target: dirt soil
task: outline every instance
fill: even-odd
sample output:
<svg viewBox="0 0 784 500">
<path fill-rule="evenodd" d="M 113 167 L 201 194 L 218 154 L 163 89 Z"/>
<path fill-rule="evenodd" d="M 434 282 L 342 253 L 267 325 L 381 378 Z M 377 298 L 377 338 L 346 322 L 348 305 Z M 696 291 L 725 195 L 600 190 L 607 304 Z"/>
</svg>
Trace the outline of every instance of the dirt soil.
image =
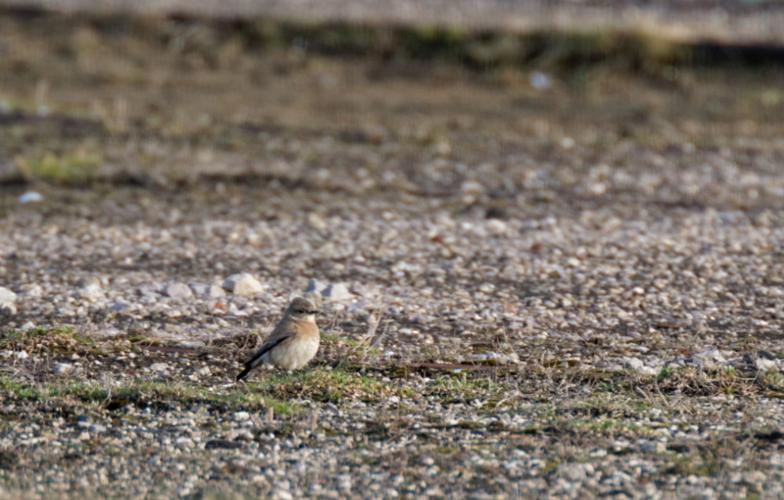
<svg viewBox="0 0 784 500">
<path fill-rule="evenodd" d="M 240 33 L 206 23 L 180 20 L 69 17 L 0 14 L 0 288 L 0 484 L 1 497 L 32 496 L 352 497 L 441 496 L 781 497 L 784 493 L 784 175 L 784 71 L 773 66 L 693 68 L 655 64 L 633 68 L 598 62 L 555 70 L 541 61 L 479 72 L 436 59 L 414 61 L 377 53 L 341 57 L 309 52 L 307 44 L 256 46 Z M 322 347 L 312 366 L 297 373 L 261 372 L 245 384 L 232 384 L 241 362 L 274 324 L 291 295 L 305 292 L 310 279 L 323 296 Z M 222 289 L 225 277 L 247 271 L 261 283 L 251 297 Z M 43 199 L 24 203 L 34 190 Z"/>
</svg>

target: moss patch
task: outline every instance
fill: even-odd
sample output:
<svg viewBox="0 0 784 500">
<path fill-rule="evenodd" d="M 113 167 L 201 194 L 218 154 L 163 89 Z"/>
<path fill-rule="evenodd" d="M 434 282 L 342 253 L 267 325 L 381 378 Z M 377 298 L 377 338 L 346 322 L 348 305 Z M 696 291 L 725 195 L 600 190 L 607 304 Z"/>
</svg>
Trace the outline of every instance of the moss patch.
<svg viewBox="0 0 784 500">
<path fill-rule="evenodd" d="M 71 327 L 53 327 L 49 328 L 34 328 L 27 330 L 11 330 L 0 333 L 0 349 L 4 350 L 25 351 L 29 353 L 35 353 L 58 354 L 58 355 L 75 353 L 82 354 L 95 351 L 96 346 L 95 341 L 89 337 L 81 334 Z"/>
<path fill-rule="evenodd" d="M 258 410 L 272 408 L 278 415 L 291 415 L 299 411 L 299 406 L 268 396 L 237 389 L 226 391 L 217 390 L 203 385 L 160 382 L 138 379 L 118 387 L 105 387 L 100 384 L 70 381 L 61 383 L 35 384 L 17 380 L 10 377 L 0 377 L 0 389 L 7 398 L 51 403 L 57 405 L 65 405 L 72 403 L 94 404 L 106 409 L 113 410 L 131 404 L 139 406 L 204 404 L 220 409 L 234 410 L 239 409 Z"/>
<path fill-rule="evenodd" d="M 396 387 L 361 373 L 342 369 L 330 369 L 326 367 L 317 367 L 312 369 L 293 373 L 261 373 L 257 376 L 257 380 L 247 385 L 250 392 L 282 399 L 305 398 L 320 402 L 326 402 L 339 403 L 345 400 L 356 399 L 366 401 L 378 401 L 386 397 L 396 394 Z"/>
<path fill-rule="evenodd" d="M 100 154 L 83 150 L 76 150 L 68 153 L 58 154 L 49 152 L 35 156 L 17 157 L 16 166 L 22 178 L 28 181 L 40 181 L 52 184 L 70 186 L 77 186 L 91 183 L 97 179 L 100 166 L 103 160 Z"/>
</svg>

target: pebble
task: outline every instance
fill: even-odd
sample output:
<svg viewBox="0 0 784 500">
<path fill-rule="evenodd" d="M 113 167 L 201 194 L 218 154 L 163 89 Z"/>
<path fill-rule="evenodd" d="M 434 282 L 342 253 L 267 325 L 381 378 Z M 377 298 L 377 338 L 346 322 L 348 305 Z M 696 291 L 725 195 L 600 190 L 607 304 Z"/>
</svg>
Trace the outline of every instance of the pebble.
<svg viewBox="0 0 784 500">
<path fill-rule="evenodd" d="M 531 86 L 537 90 L 545 90 L 550 88 L 551 84 L 550 77 L 546 74 L 540 71 L 534 71 L 530 74 L 529 81 Z"/>
<path fill-rule="evenodd" d="M 24 193 L 18 197 L 18 201 L 23 204 L 40 202 L 44 200 L 44 196 L 35 191 L 29 191 Z"/>
<path fill-rule="evenodd" d="M 239 422 L 244 422 L 250 419 L 250 413 L 246 411 L 239 411 L 234 413 L 233 417 L 234 421 Z"/>
<path fill-rule="evenodd" d="M 164 373 L 169 371 L 169 365 L 165 363 L 161 362 L 155 362 L 157 363 L 150 364 L 148 368 L 151 371 L 160 373 Z"/>
<path fill-rule="evenodd" d="M 226 293 L 222 286 L 215 284 L 210 284 L 194 283 L 189 286 L 194 294 L 199 297 L 209 299 L 218 299 L 226 297 Z"/>
<path fill-rule="evenodd" d="M 763 372 L 778 369 L 782 363 L 774 354 L 767 351 L 759 351 L 754 359 L 754 365 L 758 370 Z"/>
<path fill-rule="evenodd" d="M 175 444 L 178 448 L 187 449 L 191 448 L 195 445 L 192 439 L 188 437 L 184 436 L 183 436 L 176 439 Z"/>
<path fill-rule="evenodd" d="M 515 352 L 507 353 L 501 353 L 490 351 L 486 352 L 474 354 L 467 358 L 468 361 L 477 362 L 493 362 L 500 365 L 515 364 L 519 363 L 519 356 Z"/>
<path fill-rule="evenodd" d="M 61 362 L 56 362 L 53 368 L 53 372 L 57 375 L 66 375 L 74 370 L 74 365 L 69 363 Z"/>
<path fill-rule="evenodd" d="M 344 493 L 349 493 L 352 489 L 352 480 L 351 475 L 347 474 L 342 474 L 337 477 L 338 483 L 338 489 Z"/>
<path fill-rule="evenodd" d="M 175 299 L 182 300 L 187 300 L 193 298 L 193 294 L 190 288 L 186 285 L 182 283 L 171 283 L 165 287 L 165 294 L 170 297 Z"/>
<path fill-rule="evenodd" d="M 657 368 L 646 365 L 644 361 L 639 358 L 635 357 L 623 357 L 622 360 L 623 367 L 644 375 L 652 376 L 657 374 L 659 371 Z"/>
<path fill-rule="evenodd" d="M 222 298 L 226 296 L 224 289 L 220 286 L 216 284 L 211 284 L 208 288 L 206 296 L 210 299 L 218 299 Z"/>
<path fill-rule="evenodd" d="M 15 314 L 17 310 L 16 307 L 16 301 L 17 297 L 15 293 L 8 288 L 0 287 L 0 312 L 5 312 L 9 314 Z"/>
<path fill-rule="evenodd" d="M 353 298 L 353 296 L 345 285 L 341 283 L 334 283 L 330 284 L 321 291 L 321 296 L 326 299 L 332 301 L 344 301 Z"/>
<path fill-rule="evenodd" d="M 305 294 L 315 294 L 313 295 L 321 294 L 321 291 L 327 287 L 315 279 L 309 279 L 308 283 L 304 291 Z"/>
<path fill-rule="evenodd" d="M 214 439 L 212 440 L 208 440 L 205 444 L 205 449 L 209 450 L 222 449 L 241 449 L 244 445 L 240 442 L 222 439 Z"/>
<path fill-rule="evenodd" d="M 92 281 L 80 288 L 79 292 L 80 296 L 84 298 L 92 301 L 96 301 L 104 297 L 104 291 L 101 285 L 98 281 Z"/>
<path fill-rule="evenodd" d="M 501 235 L 507 232 L 508 228 L 507 223 L 502 220 L 498 219 L 489 219 L 486 223 L 488 230 L 493 234 Z"/>
<path fill-rule="evenodd" d="M 726 365 L 727 361 L 721 352 L 716 348 L 709 348 L 695 354 L 692 359 L 699 367 L 707 369 L 715 369 Z"/>
<path fill-rule="evenodd" d="M 117 301 L 113 303 L 109 306 L 109 310 L 114 313 L 125 313 L 131 310 L 131 304 L 127 302 L 120 300 L 122 301 Z"/>
<path fill-rule="evenodd" d="M 640 450 L 645 453 L 662 453 L 666 452 L 666 444 L 658 441 L 642 440 L 640 443 Z"/>
<path fill-rule="evenodd" d="M 253 296 L 263 292 L 264 288 L 258 280 L 248 273 L 240 273 L 229 276 L 225 279 L 223 284 L 223 288 L 231 292 L 235 295 L 242 296 Z"/>
</svg>

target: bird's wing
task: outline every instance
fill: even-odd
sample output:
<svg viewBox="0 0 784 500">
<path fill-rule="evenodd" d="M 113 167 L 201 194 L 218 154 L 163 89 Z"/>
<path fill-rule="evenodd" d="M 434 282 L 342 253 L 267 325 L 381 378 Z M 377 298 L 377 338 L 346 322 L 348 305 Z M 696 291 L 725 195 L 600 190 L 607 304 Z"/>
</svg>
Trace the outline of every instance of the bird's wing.
<svg viewBox="0 0 784 500">
<path fill-rule="evenodd" d="M 245 365 L 250 367 L 254 367 L 258 365 L 264 355 L 275 347 L 295 336 L 295 331 L 289 327 L 289 323 L 284 321 L 278 324 L 271 334 L 266 340 L 260 349 L 255 353 L 253 357 L 246 362 Z"/>
</svg>

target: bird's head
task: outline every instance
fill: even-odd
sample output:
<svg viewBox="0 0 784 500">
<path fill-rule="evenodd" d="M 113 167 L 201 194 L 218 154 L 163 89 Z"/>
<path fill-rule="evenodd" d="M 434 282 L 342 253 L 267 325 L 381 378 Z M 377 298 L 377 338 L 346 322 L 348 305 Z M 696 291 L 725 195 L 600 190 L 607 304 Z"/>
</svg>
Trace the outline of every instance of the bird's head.
<svg viewBox="0 0 784 500">
<path fill-rule="evenodd" d="M 319 312 L 314 303 L 307 299 L 300 297 L 295 297 L 290 303 L 286 312 L 287 316 L 293 320 L 315 322 L 315 317 Z"/>
</svg>

